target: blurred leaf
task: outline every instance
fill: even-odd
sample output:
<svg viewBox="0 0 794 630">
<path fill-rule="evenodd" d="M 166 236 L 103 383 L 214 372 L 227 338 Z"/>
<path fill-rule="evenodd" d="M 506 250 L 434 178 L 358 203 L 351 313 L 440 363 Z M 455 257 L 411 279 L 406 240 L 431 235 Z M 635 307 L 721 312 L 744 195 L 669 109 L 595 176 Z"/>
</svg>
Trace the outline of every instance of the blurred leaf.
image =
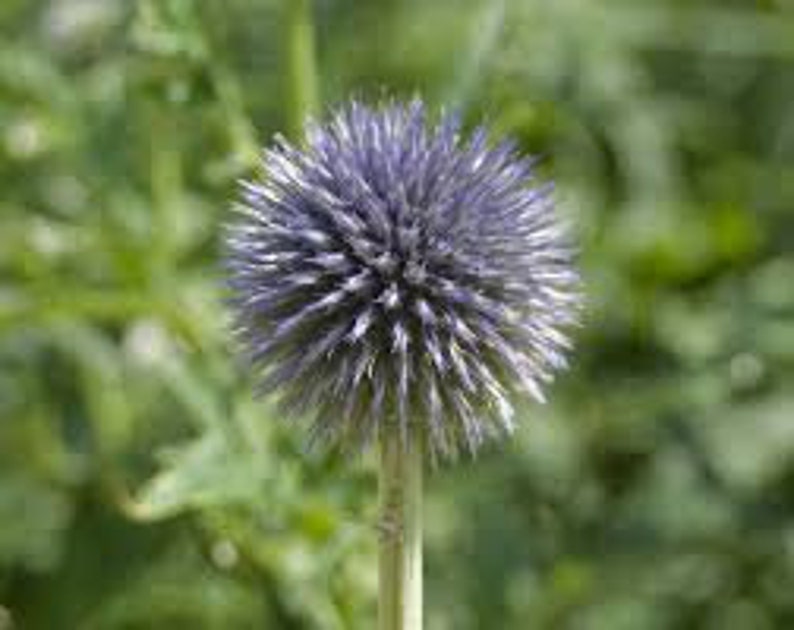
<svg viewBox="0 0 794 630">
<path fill-rule="evenodd" d="M 264 490 L 263 481 L 273 481 L 264 476 L 264 472 L 245 451 L 233 448 L 221 431 L 211 430 L 188 446 L 167 458 L 168 466 L 159 474 L 151 479 L 141 491 L 135 506 L 135 515 L 147 519 L 155 519 L 173 515 L 186 510 L 214 507 L 225 504 L 243 504 L 254 501 Z"/>
<path fill-rule="evenodd" d="M 44 572 L 53 569 L 62 558 L 65 531 L 70 521 L 71 509 L 67 496 L 43 483 L 17 474 L 0 471 L 0 522 L 4 523 L 0 530 L 0 563 L 10 566 L 17 566 L 33 572 Z"/>
</svg>

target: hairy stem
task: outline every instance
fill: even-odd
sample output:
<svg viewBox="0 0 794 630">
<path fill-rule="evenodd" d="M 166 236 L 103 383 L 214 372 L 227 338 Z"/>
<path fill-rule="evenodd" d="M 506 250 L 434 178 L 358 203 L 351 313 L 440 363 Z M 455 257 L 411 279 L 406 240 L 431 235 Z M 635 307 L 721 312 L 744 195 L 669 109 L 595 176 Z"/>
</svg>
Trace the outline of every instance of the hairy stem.
<svg viewBox="0 0 794 630">
<path fill-rule="evenodd" d="M 422 451 L 420 443 L 416 440 L 406 447 L 395 433 L 390 435 L 385 432 L 381 439 L 380 488 L 380 545 L 379 630 L 421 630 L 422 626 Z"/>
</svg>

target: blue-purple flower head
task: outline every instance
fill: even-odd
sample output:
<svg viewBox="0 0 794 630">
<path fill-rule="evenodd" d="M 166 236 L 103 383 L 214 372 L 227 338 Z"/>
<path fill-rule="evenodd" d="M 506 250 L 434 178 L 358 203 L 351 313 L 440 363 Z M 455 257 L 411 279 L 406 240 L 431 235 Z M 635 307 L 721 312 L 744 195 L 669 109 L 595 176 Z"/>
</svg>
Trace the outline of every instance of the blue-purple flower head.
<svg viewBox="0 0 794 630">
<path fill-rule="evenodd" d="M 465 138 L 454 115 L 430 123 L 420 100 L 406 105 L 393 103 L 374 108 L 355 102 L 339 110 L 326 124 L 307 124 L 305 142 L 298 146 L 280 138 L 264 153 L 262 178 L 243 183 L 237 220 L 228 233 L 228 264 L 236 333 L 246 354 L 261 376 L 261 391 L 278 393 L 283 412 L 310 420 L 312 437 L 324 443 L 361 447 L 388 431 L 410 445 L 420 438 L 435 458 L 455 457 L 460 451 L 476 452 L 485 441 L 510 434 L 515 426 L 515 405 L 527 396 L 543 402 L 545 386 L 566 363 L 567 329 L 575 320 L 580 297 L 568 238 L 553 209 L 551 185 L 539 183 L 531 160 L 519 155 L 511 142 L 492 145 L 482 127 Z"/>
</svg>

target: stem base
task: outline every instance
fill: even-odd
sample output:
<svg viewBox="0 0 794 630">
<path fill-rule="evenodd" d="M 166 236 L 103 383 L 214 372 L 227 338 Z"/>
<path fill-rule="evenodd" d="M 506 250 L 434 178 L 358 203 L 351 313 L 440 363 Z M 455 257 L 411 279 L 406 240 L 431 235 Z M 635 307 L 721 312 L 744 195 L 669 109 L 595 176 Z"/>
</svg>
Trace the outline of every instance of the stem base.
<svg viewBox="0 0 794 630">
<path fill-rule="evenodd" d="M 381 503 L 380 507 L 379 590 L 379 630 L 422 630 L 422 451 L 417 439 L 407 446 L 395 435 L 384 435 L 381 440 L 380 491 Z"/>
</svg>

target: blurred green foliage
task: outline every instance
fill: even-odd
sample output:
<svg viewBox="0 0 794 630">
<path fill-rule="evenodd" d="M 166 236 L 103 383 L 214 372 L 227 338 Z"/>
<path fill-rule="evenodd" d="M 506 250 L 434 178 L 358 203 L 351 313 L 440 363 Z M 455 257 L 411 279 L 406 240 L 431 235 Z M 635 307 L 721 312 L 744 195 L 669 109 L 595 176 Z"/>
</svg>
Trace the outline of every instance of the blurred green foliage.
<svg viewBox="0 0 794 630">
<path fill-rule="evenodd" d="M 545 156 L 542 168 L 557 179 L 559 204 L 579 232 L 589 303 L 573 371 L 556 384 L 549 407 L 525 409 L 526 421 L 515 441 L 429 479 L 427 517 L 427 612 L 429 629 L 757 630 L 794 628 L 794 7 L 790 1 L 562 0 L 316 0 L 314 8 L 319 85 L 323 108 L 353 95 L 420 94 L 436 106 L 452 105 Z M 356 463 L 305 451 L 299 434 L 276 420 L 229 356 L 218 264 L 218 235 L 238 179 L 255 167 L 258 147 L 276 131 L 295 128 L 294 98 L 312 99 L 311 85 L 295 97 L 286 0 L 2 0 L 0 15 L 0 629 L 265 628 L 371 628 L 375 619 L 374 478 L 371 455 Z"/>
</svg>

